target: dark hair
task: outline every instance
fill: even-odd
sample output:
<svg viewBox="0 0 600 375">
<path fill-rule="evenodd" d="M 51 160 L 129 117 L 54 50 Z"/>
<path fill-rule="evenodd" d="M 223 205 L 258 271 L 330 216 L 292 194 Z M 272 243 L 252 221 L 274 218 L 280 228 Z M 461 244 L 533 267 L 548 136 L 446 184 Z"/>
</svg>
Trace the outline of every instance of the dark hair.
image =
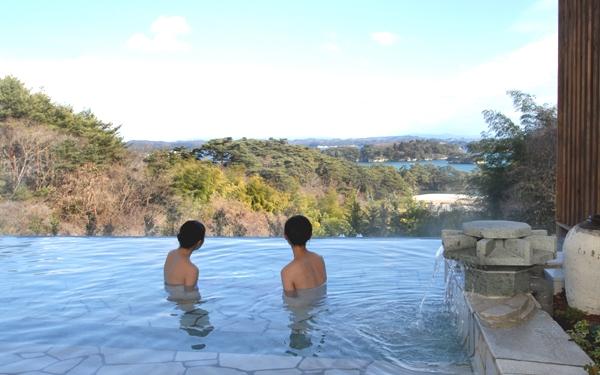
<svg viewBox="0 0 600 375">
<path fill-rule="evenodd" d="M 288 241 L 293 245 L 297 245 L 304 246 L 309 239 L 311 238 L 312 234 L 312 226 L 309 220 L 305 217 L 301 215 L 297 215 L 288 219 L 285 224 L 284 229 L 284 233 L 287 237 Z"/>
<path fill-rule="evenodd" d="M 198 221 L 191 220 L 185 222 L 181 227 L 177 236 L 180 246 L 184 248 L 191 248 L 199 241 L 203 241 L 205 236 L 205 226 Z"/>
</svg>

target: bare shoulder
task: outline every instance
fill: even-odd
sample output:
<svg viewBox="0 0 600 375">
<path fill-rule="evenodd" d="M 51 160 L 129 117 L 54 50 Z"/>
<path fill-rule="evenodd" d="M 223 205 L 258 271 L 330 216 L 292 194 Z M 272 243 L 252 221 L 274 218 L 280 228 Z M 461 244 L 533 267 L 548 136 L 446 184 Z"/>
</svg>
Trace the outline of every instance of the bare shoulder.
<svg viewBox="0 0 600 375">
<path fill-rule="evenodd" d="M 165 259 L 165 264 L 170 264 L 176 256 L 175 253 L 176 250 L 173 250 L 169 251 Z"/>
<path fill-rule="evenodd" d="M 296 268 L 294 262 L 292 261 L 282 268 L 281 273 L 283 275 L 287 275 L 293 272 L 294 269 Z"/>
<path fill-rule="evenodd" d="M 310 253 L 312 258 L 315 259 L 316 259 L 323 262 L 324 264 L 324 258 L 319 254 L 315 252 L 311 251 Z"/>
</svg>

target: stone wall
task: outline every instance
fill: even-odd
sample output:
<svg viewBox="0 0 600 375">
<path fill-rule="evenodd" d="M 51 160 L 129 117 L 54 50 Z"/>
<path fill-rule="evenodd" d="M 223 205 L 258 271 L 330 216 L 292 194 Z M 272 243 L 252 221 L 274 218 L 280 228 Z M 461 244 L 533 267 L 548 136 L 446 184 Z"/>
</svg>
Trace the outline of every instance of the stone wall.
<svg viewBox="0 0 600 375">
<path fill-rule="evenodd" d="M 588 373 L 582 368 L 586 363 L 591 363 L 591 359 L 576 345 L 547 312 L 537 308 L 530 318 L 516 326 L 501 328 L 493 328 L 483 322 L 476 312 L 471 295 L 463 290 L 464 278 L 460 270 L 456 270 L 454 261 L 446 261 L 446 272 L 448 293 L 451 297 L 450 304 L 456 315 L 458 333 L 467 352 L 471 357 L 471 363 L 475 374 L 495 375 L 506 374 L 529 374 L 584 375 Z M 500 308 L 502 299 L 498 298 Z M 448 272 L 453 267 L 454 271 Z"/>
</svg>

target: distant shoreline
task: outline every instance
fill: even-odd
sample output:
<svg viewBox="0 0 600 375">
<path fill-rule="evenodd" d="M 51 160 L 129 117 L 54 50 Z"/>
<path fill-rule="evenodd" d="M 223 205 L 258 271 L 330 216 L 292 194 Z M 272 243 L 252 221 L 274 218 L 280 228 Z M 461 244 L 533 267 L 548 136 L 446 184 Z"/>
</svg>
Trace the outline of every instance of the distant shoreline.
<svg viewBox="0 0 600 375">
<path fill-rule="evenodd" d="M 428 164 L 433 165 L 439 167 L 451 167 L 459 171 L 471 173 L 470 172 L 476 171 L 477 165 L 473 163 L 452 163 L 445 159 L 436 159 L 434 160 L 427 160 L 405 161 L 395 161 L 373 162 L 357 162 L 357 164 L 366 167 L 383 165 L 384 166 L 392 166 L 398 169 L 403 168 L 409 168 L 414 165 L 419 164 L 423 165 Z"/>
</svg>

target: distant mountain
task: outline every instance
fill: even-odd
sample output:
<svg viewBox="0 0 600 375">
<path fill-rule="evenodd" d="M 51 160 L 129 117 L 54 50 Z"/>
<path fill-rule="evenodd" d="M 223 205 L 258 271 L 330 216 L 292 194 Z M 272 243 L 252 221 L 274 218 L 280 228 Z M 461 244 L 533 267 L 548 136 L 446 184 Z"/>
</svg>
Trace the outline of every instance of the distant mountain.
<svg viewBox="0 0 600 375">
<path fill-rule="evenodd" d="M 327 147 L 354 146 L 361 147 L 367 145 L 373 145 L 388 144 L 418 140 L 432 140 L 451 143 L 464 144 L 477 140 L 477 138 L 459 137 L 448 135 L 417 136 L 411 135 L 406 135 L 402 136 L 386 136 L 378 137 L 356 138 L 349 138 L 345 139 L 337 138 L 313 138 L 290 140 L 289 143 L 293 144 L 304 145 L 310 147 L 326 146 Z"/>
<path fill-rule="evenodd" d="M 169 150 L 177 147 L 192 148 L 196 148 L 200 146 L 206 142 L 202 140 L 176 141 L 170 142 L 160 141 L 136 140 L 126 142 L 126 147 L 131 150 L 142 151 L 150 151 L 162 149 L 167 149 Z"/>
<path fill-rule="evenodd" d="M 415 136 L 411 135 L 356 138 L 349 138 L 345 139 L 339 138 L 309 138 L 288 140 L 290 144 L 302 145 L 313 148 L 320 146 L 332 147 L 349 146 L 355 146 L 360 147 L 367 145 L 388 144 L 402 142 L 407 142 L 413 140 L 433 140 L 464 145 L 478 138 L 458 137 L 448 134 L 441 135 L 425 135 Z M 141 151 L 150 151 L 160 149 L 171 149 L 177 147 L 194 148 L 199 147 L 207 141 L 201 140 L 177 141 L 170 142 L 162 141 L 133 140 L 126 143 L 129 149 Z"/>
</svg>

